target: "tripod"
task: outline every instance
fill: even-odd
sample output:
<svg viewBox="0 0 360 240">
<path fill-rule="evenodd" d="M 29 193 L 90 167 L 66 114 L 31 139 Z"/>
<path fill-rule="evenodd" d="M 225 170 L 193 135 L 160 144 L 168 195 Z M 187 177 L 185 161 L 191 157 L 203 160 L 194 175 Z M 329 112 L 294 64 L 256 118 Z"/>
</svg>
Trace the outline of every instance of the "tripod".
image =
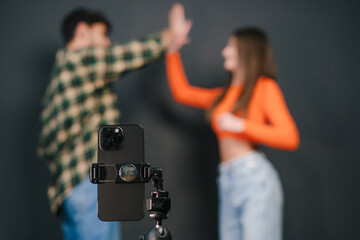
<svg viewBox="0 0 360 240">
<path fill-rule="evenodd" d="M 162 220 L 167 218 L 168 213 L 171 207 L 171 200 L 168 192 L 163 190 L 163 185 L 162 170 L 159 168 L 151 168 L 151 172 L 153 183 L 155 190 L 150 193 L 150 197 L 147 200 L 147 211 L 150 212 L 149 217 L 156 220 L 156 226 L 148 232 L 147 239 L 145 235 L 140 235 L 139 240 L 172 240 L 172 237 L 168 229 L 162 226 Z"/>
</svg>

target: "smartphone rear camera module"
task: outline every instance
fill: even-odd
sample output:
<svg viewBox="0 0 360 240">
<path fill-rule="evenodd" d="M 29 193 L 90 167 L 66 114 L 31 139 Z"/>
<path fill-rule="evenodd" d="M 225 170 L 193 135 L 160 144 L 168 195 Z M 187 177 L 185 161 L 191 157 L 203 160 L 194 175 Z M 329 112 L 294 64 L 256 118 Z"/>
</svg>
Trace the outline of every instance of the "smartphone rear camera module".
<svg viewBox="0 0 360 240">
<path fill-rule="evenodd" d="M 103 150 L 110 151 L 118 151 L 122 149 L 123 145 L 123 132 L 122 128 L 118 127 L 117 127 L 107 126 L 109 127 L 105 127 L 100 131 L 101 137 L 100 139 L 101 143 L 101 147 Z"/>
</svg>

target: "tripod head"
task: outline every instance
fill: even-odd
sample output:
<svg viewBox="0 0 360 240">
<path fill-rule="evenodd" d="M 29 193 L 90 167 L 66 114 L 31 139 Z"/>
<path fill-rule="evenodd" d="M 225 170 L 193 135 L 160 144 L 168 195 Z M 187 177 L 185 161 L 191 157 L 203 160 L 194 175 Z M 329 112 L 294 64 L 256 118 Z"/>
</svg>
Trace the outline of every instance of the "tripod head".
<svg viewBox="0 0 360 240">
<path fill-rule="evenodd" d="M 148 232 L 147 239 L 145 235 L 141 235 L 138 240 L 172 240 L 172 237 L 168 229 L 162 226 L 162 220 L 167 218 L 169 212 L 171 207 L 171 200 L 168 192 L 163 190 L 163 185 L 162 170 L 159 168 L 151 168 L 152 176 L 153 183 L 155 190 L 150 193 L 150 197 L 147 198 L 147 211 L 150 212 L 149 217 L 156 221 L 156 226 Z"/>
</svg>

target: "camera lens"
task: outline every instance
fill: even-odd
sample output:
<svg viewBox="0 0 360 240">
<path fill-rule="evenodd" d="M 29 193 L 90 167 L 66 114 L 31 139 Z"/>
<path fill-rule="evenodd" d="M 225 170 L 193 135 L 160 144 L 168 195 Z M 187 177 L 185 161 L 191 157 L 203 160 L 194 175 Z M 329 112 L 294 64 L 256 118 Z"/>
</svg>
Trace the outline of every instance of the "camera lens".
<svg viewBox="0 0 360 240">
<path fill-rule="evenodd" d="M 112 130 L 109 128 L 104 128 L 101 133 L 102 133 L 102 136 L 106 138 L 110 137 L 112 133 Z"/>
<path fill-rule="evenodd" d="M 107 139 L 103 139 L 101 143 L 102 148 L 106 150 L 111 148 L 112 146 L 112 144 L 111 140 Z"/>
<path fill-rule="evenodd" d="M 116 134 L 115 134 L 113 138 L 114 143 L 121 143 L 123 138 L 122 133 L 120 132 Z"/>
</svg>

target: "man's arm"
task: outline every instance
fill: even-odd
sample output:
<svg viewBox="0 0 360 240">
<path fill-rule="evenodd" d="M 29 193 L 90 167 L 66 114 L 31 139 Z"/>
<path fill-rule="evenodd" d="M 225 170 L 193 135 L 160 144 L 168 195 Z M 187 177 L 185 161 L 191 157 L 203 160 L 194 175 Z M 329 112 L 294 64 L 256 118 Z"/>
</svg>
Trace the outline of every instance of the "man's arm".
<svg viewBox="0 0 360 240">
<path fill-rule="evenodd" d="M 89 48 L 84 51 L 83 58 L 84 64 L 96 75 L 99 80 L 103 80 L 106 83 L 116 81 L 120 75 L 126 71 L 131 71 L 137 69 L 158 59 L 163 53 L 166 48 L 166 43 L 167 39 L 160 34 L 154 34 L 156 35 L 149 36 L 135 40 L 133 40 L 123 44 L 114 44 L 108 48 L 98 47 Z"/>
<path fill-rule="evenodd" d="M 115 44 L 108 48 L 90 48 L 86 53 L 85 64 L 91 66 L 97 75 L 107 81 L 115 81 L 123 72 L 137 69 L 159 58 L 168 47 L 180 42 L 184 45 L 188 40 L 187 36 L 190 30 L 192 24 L 190 20 L 186 20 L 183 6 L 180 4 L 174 4 L 169 12 L 168 18 L 169 26 L 159 34 L 128 42 L 124 44 Z"/>
</svg>

